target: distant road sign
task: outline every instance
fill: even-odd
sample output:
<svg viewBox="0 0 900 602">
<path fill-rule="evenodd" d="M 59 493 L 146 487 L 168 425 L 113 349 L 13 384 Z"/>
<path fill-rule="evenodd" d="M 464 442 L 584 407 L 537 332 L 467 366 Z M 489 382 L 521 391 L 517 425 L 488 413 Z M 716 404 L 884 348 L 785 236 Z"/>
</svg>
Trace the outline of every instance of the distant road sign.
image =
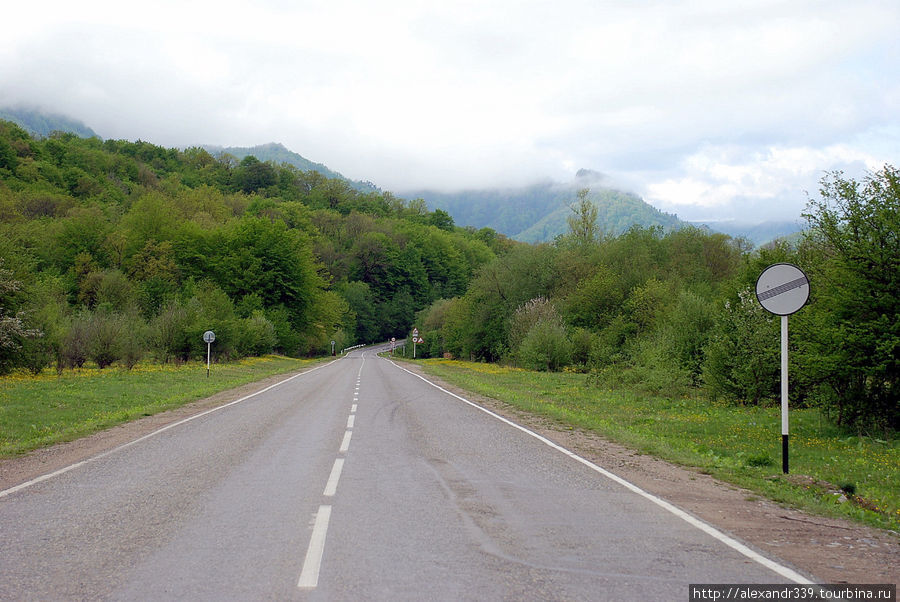
<svg viewBox="0 0 900 602">
<path fill-rule="evenodd" d="M 767 267 L 758 278 L 756 286 L 756 293 L 758 300 L 764 309 L 774 314 L 784 316 L 795 313 L 805 305 L 809 297 L 809 281 L 805 273 L 798 267 L 792 264 L 780 263 Z"/>
<path fill-rule="evenodd" d="M 419 333 L 418 329 L 416 328 L 414 328 L 412 332 L 413 337 L 418 337 Z"/>
<path fill-rule="evenodd" d="M 203 341 L 209 344 L 210 343 L 214 342 L 216 337 L 214 332 L 212 331 L 206 331 L 203 335 Z"/>
</svg>

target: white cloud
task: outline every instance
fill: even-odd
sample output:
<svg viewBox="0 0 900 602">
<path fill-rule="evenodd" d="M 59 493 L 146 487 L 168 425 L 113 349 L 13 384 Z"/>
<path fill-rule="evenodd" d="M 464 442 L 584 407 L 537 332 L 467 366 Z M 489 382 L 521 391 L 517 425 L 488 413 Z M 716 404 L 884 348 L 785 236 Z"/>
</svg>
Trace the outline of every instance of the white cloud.
<svg viewBox="0 0 900 602">
<path fill-rule="evenodd" d="M 348 175 L 395 189 L 424 186 L 461 187 L 567 176 L 580 166 L 604 171 L 669 208 L 722 209 L 748 203 L 781 203 L 801 186 L 814 187 L 819 174 L 832 166 L 895 162 L 900 152 L 900 7 L 895 0 L 815 1 L 596 2 L 592 0 L 400 1 L 164 1 L 151 6 L 100 0 L 77 3 L 37 0 L 13 4 L 5 13 L 12 24 L 0 45 L 0 104 L 31 103 L 78 117 L 104 136 L 147 140 L 172 147 L 204 143 L 247 145 L 276 141 Z"/>
<path fill-rule="evenodd" d="M 700 219 L 704 216 L 717 218 L 736 216 L 752 221 L 759 217 L 747 212 L 764 209 L 768 216 L 783 219 L 799 216 L 807 201 L 807 193 L 812 196 L 817 195 L 817 183 L 827 171 L 846 170 L 849 175 L 857 177 L 880 169 L 883 165 L 880 159 L 868 153 L 844 144 L 837 144 L 822 148 L 800 147 L 771 147 L 764 150 L 748 151 L 742 148 L 725 146 L 707 146 L 684 160 L 678 175 L 647 184 L 644 193 L 646 200 L 666 210 L 679 212 L 686 219 Z"/>
</svg>

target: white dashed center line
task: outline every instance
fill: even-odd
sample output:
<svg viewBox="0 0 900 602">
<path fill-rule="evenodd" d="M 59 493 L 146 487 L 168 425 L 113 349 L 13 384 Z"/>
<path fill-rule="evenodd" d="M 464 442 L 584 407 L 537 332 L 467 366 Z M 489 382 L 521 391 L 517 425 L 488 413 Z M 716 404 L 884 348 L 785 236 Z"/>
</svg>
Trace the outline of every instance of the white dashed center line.
<svg viewBox="0 0 900 602">
<path fill-rule="evenodd" d="M 331 506 L 322 504 L 317 512 L 310 543 L 304 562 L 303 567 L 297 586 L 299 588 L 313 588 L 317 587 L 327 531 L 331 513 Z"/>
<path fill-rule="evenodd" d="M 328 505 L 321 505 L 315 516 L 311 538 L 297 586 L 302 589 L 313 589 L 317 587 L 327 533 L 332 507 Z M 358 403 L 362 368 L 365 362 L 365 354 L 363 354 L 363 361 L 360 367 L 353 394 L 353 402 L 342 442 L 339 449 L 340 455 L 348 452 L 354 426 Z M 342 473 L 345 458 L 336 458 L 323 493 L 323 497 L 331 498 L 335 496 L 337 488 Z"/>
<path fill-rule="evenodd" d="M 344 436 L 338 452 L 345 453 L 348 451 L 351 437 L 353 432 L 349 430 L 345 432 Z"/>
<path fill-rule="evenodd" d="M 335 495 L 337 486 L 344 464 L 344 459 L 339 458 L 336 459 L 324 491 L 323 495 L 327 497 L 331 497 Z"/>
</svg>

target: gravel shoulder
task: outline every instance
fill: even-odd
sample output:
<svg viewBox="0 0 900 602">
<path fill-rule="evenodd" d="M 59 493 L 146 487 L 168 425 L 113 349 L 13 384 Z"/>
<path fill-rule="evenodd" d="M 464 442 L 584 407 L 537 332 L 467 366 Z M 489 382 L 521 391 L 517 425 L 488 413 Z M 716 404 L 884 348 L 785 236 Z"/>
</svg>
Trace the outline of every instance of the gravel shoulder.
<svg viewBox="0 0 900 602">
<path fill-rule="evenodd" d="M 465 391 L 429 376 L 445 388 L 535 431 L 566 448 L 703 520 L 763 553 L 825 583 L 900 583 L 900 538 L 897 534 L 838 519 L 816 516 L 760 498 L 757 494 L 716 480 L 708 475 L 675 465 L 606 440 L 594 433 L 576 429 L 571 430 L 545 419 L 522 412 L 504 403 Z M 4 490 L 98 455 L 173 423 L 256 392 L 287 377 L 280 375 L 217 394 L 179 408 L 118 426 L 82 439 L 37 450 L 22 457 L 0 460 L 0 492 Z M 409 369 L 421 373 L 416 365 L 406 365 Z"/>
</svg>

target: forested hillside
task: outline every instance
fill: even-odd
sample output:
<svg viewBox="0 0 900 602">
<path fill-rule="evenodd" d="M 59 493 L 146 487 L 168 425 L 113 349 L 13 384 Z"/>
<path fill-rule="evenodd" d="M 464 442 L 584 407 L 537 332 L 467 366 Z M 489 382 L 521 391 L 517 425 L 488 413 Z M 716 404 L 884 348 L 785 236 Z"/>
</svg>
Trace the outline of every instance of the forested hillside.
<svg viewBox="0 0 900 602">
<path fill-rule="evenodd" d="M 342 180 L 247 156 L 240 160 L 226 155 L 220 160 L 201 148 L 169 149 L 146 143 L 86 138 L 64 133 L 37 140 L 12 122 L 0 122 L 0 371 L 24 366 L 37 372 L 50 363 L 61 369 L 93 361 L 102 367 L 115 362 L 130 366 L 143 357 L 180 361 L 203 355 L 202 331 L 215 330 L 217 356 L 227 358 L 277 351 L 294 355 L 324 353 L 334 339 L 339 347 L 406 335 L 416 311 L 439 299 L 463 294 L 476 270 L 510 245 L 493 231 L 457 228 L 446 212 L 428 212 L 423 202 L 407 202 L 388 193 L 361 193 Z"/>
<path fill-rule="evenodd" d="M 786 261 L 799 265 L 811 277 L 811 303 L 791 318 L 791 403 L 822 407 L 838 424 L 861 430 L 895 430 L 900 424 L 900 173 L 889 165 L 858 183 L 834 172 L 823 179 L 819 198 L 809 199 L 807 233 L 795 244 L 782 243 L 752 252 L 742 240 L 695 228 L 633 227 L 622 233 L 607 230 L 588 194 L 577 192 L 566 202 L 566 233 L 545 244 L 514 243 L 490 228 L 459 228 L 446 210 L 429 211 L 423 199 L 408 201 L 383 192 L 360 192 L 344 180 L 253 157 L 214 156 L 202 148 L 168 149 L 147 143 L 79 138 L 71 133 L 36 139 L 13 123 L 0 121 L 0 370 L 79 367 L 86 362 L 130 366 L 147 357 L 166 362 L 203 357 L 202 331 L 214 329 L 220 359 L 278 351 L 294 355 L 325 353 L 334 339 L 339 347 L 406 336 L 415 323 L 426 339 L 421 352 L 511 363 L 534 369 L 582 371 L 592 386 L 655 390 L 675 396 L 693 391 L 733 403 L 766 404 L 778 397 L 778 318 L 764 312 L 754 297 L 754 282 L 765 266 Z"/>
<path fill-rule="evenodd" d="M 580 176 L 574 182 L 565 185 L 548 181 L 521 188 L 470 190 L 452 193 L 424 190 L 405 192 L 408 197 L 424 199 L 430 208 L 446 210 L 457 223 L 481 227 L 488 227 L 517 240 L 525 242 L 548 242 L 567 231 L 567 218 L 571 213 L 571 205 L 575 202 L 578 190 L 588 188 L 590 200 L 598 207 L 598 229 L 609 235 L 618 236 L 633 226 L 648 227 L 658 226 L 667 231 L 683 224 L 676 216 L 664 213 L 651 206 L 635 195 L 602 186 L 597 177 Z"/>
<path fill-rule="evenodd" d="M 783 242 L 754 252 L 741 240 L 691 227 L 666 232 L 660 228 L 633 228 L 618 237 L 603 235 L 588 203 L 570 217 L 568 234 L 551 244 L 519 245 L 482 267 L 464 295 L 435 302 L 417 321 L 426 343 L 418 348 L 424 353 L 510 363 L 535 370 L 572 370 L 584 372 L 593 386 L 649 391 L 675 398 L 696 392 L 735 404 L 770 404 L 779 398 L 780 319 L 764 311 L 755 297 L 755 281 L 766 265 L 791 261 L 806 271 L 811 283 L 811 302 L 791 318 L 791 404 L 821 406 L 839 425 L 878 432 L 897 430 L 900 420 L 900 171 L 887 166 L 859 183 L 836 172 L 822 180 L 821 198 L 809 200 L 807 219 L 811 228 L 796 246 Z"/>
<path fill-rule="evenodd" d="M 251 155 L 264 162 L 272 162 L 277 165 L 286 163 L 302 171 L 315 171 L 330 179 L 337 179 L 346 181 L 353 188 L 361 192 L 378 192 L 379 188 L 370 182 L 354 181 L 347 178 L 341 174 L 332 170 L 323 164 L 314 162 L 290 150 L 278 143 L 270 143 L 251 147 L 225 147 L 205 146 L 204 148 L 215 156 L 226 154 L 232 155 L 240 160 L 247 156 Z"/>
<path fill-rule="evenodd" d="M 41 137 L 45 137 L 56 131 L 69 133 L 73 133 L 80 137 L 93 137 L 98 136 L 92 129 L 80 121 L 61 115 L 51 114 L 36 110 L 23 108 L 0 108 L 0 120 L 7 120 L 15 123 L 30 133 Z"/>
</svg>

